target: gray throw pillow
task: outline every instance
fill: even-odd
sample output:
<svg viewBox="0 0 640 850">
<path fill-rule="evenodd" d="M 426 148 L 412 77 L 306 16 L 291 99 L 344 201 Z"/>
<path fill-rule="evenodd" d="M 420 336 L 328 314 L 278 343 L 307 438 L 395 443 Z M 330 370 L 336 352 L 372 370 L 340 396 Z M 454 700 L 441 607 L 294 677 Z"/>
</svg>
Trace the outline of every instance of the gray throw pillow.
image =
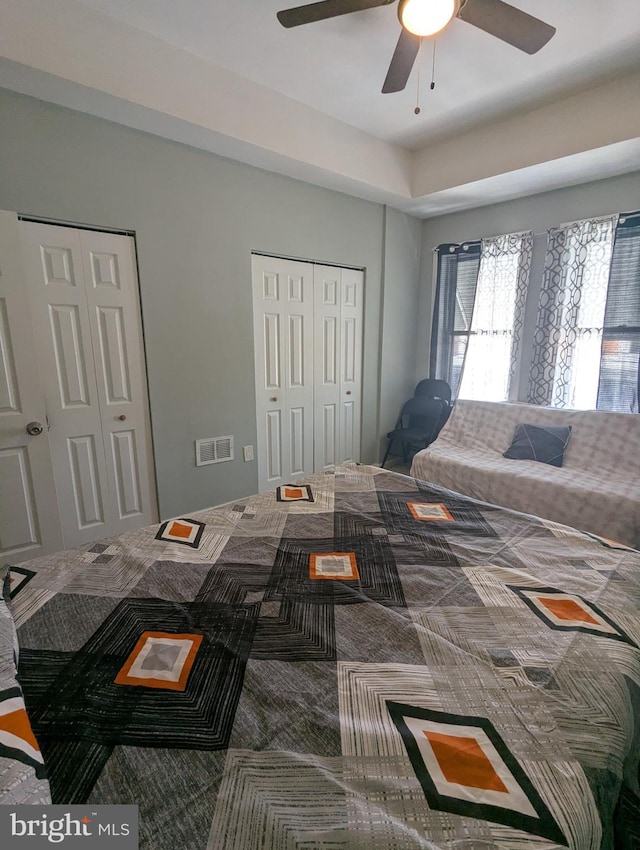
<svg viewBox="0 0 640 850">
<path fill-rule="evenodd" d="M 537 461 L 559 467 L 563 466 L 564 453 L 570 438 L 572 426 L 541 426 L 530 424 L 520 424 L 516 426 L 512 443 L 503 456 L 512 459 L 524 459 Z"/>
</svg>

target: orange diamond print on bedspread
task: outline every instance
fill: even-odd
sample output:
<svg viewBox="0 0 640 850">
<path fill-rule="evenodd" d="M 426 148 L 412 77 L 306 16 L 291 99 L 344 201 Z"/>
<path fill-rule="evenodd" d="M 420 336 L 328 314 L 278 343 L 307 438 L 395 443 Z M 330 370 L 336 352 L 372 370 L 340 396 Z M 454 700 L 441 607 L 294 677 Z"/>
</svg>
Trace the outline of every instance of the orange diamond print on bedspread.
<svg viewBox="0 0 640 850">
<path fill-rule="evenodd" d="M 169 520 L 161 525 L 156 535 L 156 539 L 183 544 L 194 548 L 198 548 L 205 526 L 205 524 L 195 520 L 184 518 Z"/>
<path fill-rule="evenodd" d="M 538 588 L 509 586 L 537 616 L 551 628 L 560 631 L 576 631 L 609 638 L 637 646 L 626 633 L 596 605 L 577 595 L 567 593 L 553 587 L 542 587 Z"/>
<path fill-rule="evenodd" d="M 429 521 L 433 521 L 454 522 L 454 519 L 443 503 L 422 503 L 408 502 L 407 504 L 413 516 L 416 520 Z"/>
<path fill-rule="evenodd" d="M 488 718 L 463 716 L 387 701 L 387 708 L 401 737 L 414 770 L 430 806 L 435 809 L 503 824 L 549 839 L 564 846 L 568 844 L 553 816 L 529 779 Z"/>
<path fill-rule="evenodd" d="M 43 759 L 38 742 L 33 733 L 25 707 L 22 693 L 19 687 L 12 687 L 0 692 L 0 757 L 8 759 L 14 759 L 36 769 L 36 776 L 42 779 L 46 774 Z"/>
<path fill-rule="evenodd" d="M 277 501 L 282 502 L 301 501 L 314 502 L 314 497 L 312 492 L 312 488 L 308 485 L 284 485 L 276 488 L 276 497 Z"/>
<path fill-rule="evenodd" d="M 128 660 L 115 679 L 116 684 L 160 688 L 184 691 L 197 652 L 203 638 L 201 634 L 170 634 L 163 632 L 145 632 L 140 638 Z"/>
<path fill-rule="evenodd" d="M 347 553 L 341 553 L 334 552 L 330 553 L 313 553 L 310 557 L 310 579 L 330 579 L 346 581 L 359 580 L 359 575 L 355 553 L 351 552 Z"/>
</svg>

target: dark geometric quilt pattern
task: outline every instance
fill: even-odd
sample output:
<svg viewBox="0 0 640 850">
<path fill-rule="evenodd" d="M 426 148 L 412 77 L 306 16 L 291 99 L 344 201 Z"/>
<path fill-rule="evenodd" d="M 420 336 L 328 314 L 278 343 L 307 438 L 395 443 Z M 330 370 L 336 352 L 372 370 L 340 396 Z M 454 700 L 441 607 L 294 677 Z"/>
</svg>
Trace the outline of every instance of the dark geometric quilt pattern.
<svg viewBox="0 0 640 850">
<path fill-rule="evenodd" d="M 193 603 L 196 610 L 202 608 L 204 613 L 212 602 L 234 605 L 251 602 L 258 605 L 259 611 L 249 656 L 254 659 L 278 661 L 335 661 L 335 637 L 333 604 L 312 603 L 287 597 L 273 602 L 267 594 L 271 573 L 269 568 L 221 562 L 210 570 Z"/>
<path fill-rule="evenodd" d="M 391 546 L 385 536 L 371 533 L 349 534 L 352 530 L 346 519 L 338 529 L 343 532 L 332 539 L 283 539 L 280 544 L 265 597 L 269 600 L 287 600 L 310 604 L 329 604 L 342 605 L 366 602 L 377 602 L 383 605 L 402 607 L 406 605 Z M 327 578 L 312 577 L 312 556 L 334 557 L 337 565 L 335 570 L 342 569 L 342 562 L 351 554 L 357 566 L 357 577 L 351 578 L 349 573 L 327 573 Z"/>
<path fill-rule="evenodd" d="M 418 489 L 416 493 L 379 491 L 378 497 L 383 520 L 391 534 L 408 534 L 429 539 L 433 535 L 450 535 L 454 537 L 459 534 L 472 535 L 483 538 L 495 538 L 497 534 L 484 517 L 483 511 L 492 509 L 483 506 L 482 510 L 472 501 L 457 497 L 447 491 L 431 488 L 423 482 L 416 482 Z"/>
<path fill-rule="evenodd" d="M 407 531 L 406 529 L 400 534 L 393 534 L 390 540 L 397 564 L 405 566 L 414 565 L 427 565 L 435 567 L 460 567 L 459 561 L 452 551 L 444 534 L 431 529 L 429 534 Z"/>
<path fill-rule="evenodd" d="M 88 546 L 77 552 L 42 557 L 12 570 L 12 606 L 20 643 L 19 679 L 32 729 L 43 756 L 54 803 L 133 803 L 140 806 L 140 850 L 398 850 L 570 847 L 579 850 L 611 846 L 616 816 L 631 824 L 637 801 L 625 796 L 615 814 L 617 789 L 639 769 L 634 722 L 640 707 L 639 555 L 578 532 L 559 537 L 537 519 L 469 500 L 443 489 L 380 469 L 350 464 L 285 487 Z M 3 728 L 11 732 L 17 721 L 7 709 Z"/>
<path fill-rule="evenodd" d="M 258 660 L 289 661 L 336 661 L 335 623 L 334 606 L 329 603 L 310 603 L 293 599 L 285 598 L 278 602 L 264 601 L 261 607 L 261 615 L 257 623 L 250 658 Z"/>
<path fill-rule="evenodd" d="M 51 782 L 61 800 L 86 796 L 93 783 L 85 776 L 88 768 L 96 779 L 115 744 L 143 747 L 217 750 L 227 747 L 260 605 L 237 606 L 180 604 L 154 599 L 124 599 L 78 653 L 55 653 L 25 649 L 22 654 L 20 672 L 24 685 L 27 708 L 46 763 L 50 763 Z M 200 639 L 184 690 L 171 690 L 161 687 L 139 687 L 115 682 L 143 634 L 160 634 L 168 645 L 171 635 L 195 635 Z M 149 652 L 141 667 L 166 668 L 177 660 L 168 649 L 165 654 Z M 65 742 L 65 759 L 47 758 L 59 743 Z M 82 792 L 74 786 L 81 781 Z"/>
</svg>

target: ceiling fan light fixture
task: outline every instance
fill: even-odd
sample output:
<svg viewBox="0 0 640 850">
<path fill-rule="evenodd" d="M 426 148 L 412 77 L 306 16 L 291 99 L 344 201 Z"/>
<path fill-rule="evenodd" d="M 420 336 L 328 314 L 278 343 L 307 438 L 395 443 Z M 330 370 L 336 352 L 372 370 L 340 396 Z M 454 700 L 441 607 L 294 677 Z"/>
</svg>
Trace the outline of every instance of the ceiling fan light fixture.
<svg viewBox="0 0 640 850">
<path fill-rule="evenodd" d="M 458 11 L 459 3 L 455 0 L 401 0 L 398 10 L 398 15 L 401 23 L 404 28 L 415 35 L 422 37 L 432 36 L 440 32 L 452 19 Z"/>
</svg>

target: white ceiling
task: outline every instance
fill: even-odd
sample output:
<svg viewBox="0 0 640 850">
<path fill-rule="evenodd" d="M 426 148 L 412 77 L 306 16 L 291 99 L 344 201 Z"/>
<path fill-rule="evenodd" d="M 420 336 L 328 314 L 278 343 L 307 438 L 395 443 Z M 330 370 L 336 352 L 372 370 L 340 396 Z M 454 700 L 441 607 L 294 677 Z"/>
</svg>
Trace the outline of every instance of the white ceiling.
<svg viewBox="0 0 640 850">
<path fill-rule="evenodd" d="M 381 95 L 380 89 L 400 31 L 395 4 L 287 30 L 277 22 L 275 11 L 297 3 L 284 0 L 0 0 L 0 85 L 97 114 L 301 178 L 394 205 L 420 215 L 431 215 L 640 168 L 640 8 L 637 0 L 513 0 L 515 5 L 557 27 L 556 36 L 532 57 L 457 19 L 437 39 L 434 91 L 429 90 L 433 44 L 424 42 L 420 73 L 417 63 L 404 93 Z M 420 115 L 414 115 L 420 77 Z M 532 142 L 532 127 L 540 138 Z"/>
<path fill-rule="evenodd" d="M 640 59 L 640 9 L 638 0 L 514 0 L 514 5 L 558 28 L 555 37 L 537 54 L 532 57 L 457 19 L 436 40 L 436 89 L 429 90 L 433 43 L 425 41 L 421 65 L 421 114 L 415 115 L 418 73 L 416 66 L 404 93 L 382 95 L 380 91 L 401 29 L 397 16 L 397 3 L 287 30 L 276 19 L 277 10 L 303 4 L 302 0 L 107 0 L 80 0 L 83 4 L 150 33 L 174 45 L 389 142 L 414 148 L 434 137 L 453 132 L 483 117 L 493 117 L 594 81 Z"/>
</svg>

